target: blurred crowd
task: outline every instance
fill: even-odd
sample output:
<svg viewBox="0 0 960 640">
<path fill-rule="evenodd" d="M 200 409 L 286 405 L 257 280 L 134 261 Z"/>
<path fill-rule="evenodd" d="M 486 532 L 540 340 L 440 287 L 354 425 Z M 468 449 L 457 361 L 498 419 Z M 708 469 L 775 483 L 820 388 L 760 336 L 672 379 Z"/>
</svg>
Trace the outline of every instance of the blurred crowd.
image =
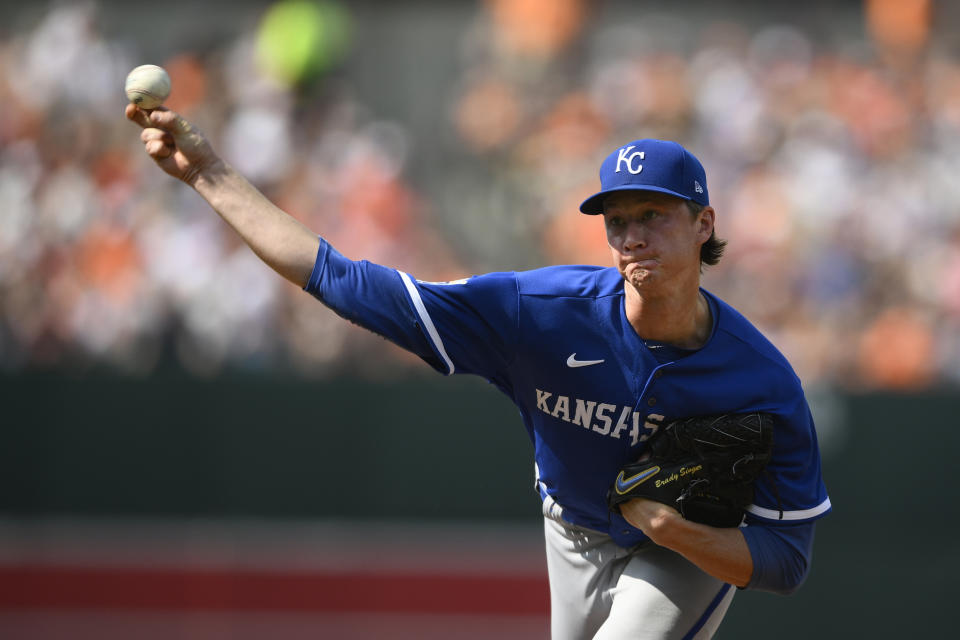
<svg viewBox="0 0 960 640">
<path fill-rule="evenodd" d="M 937 6 L 933 0 L 873 0 L 843 4 L 840 39 L 780 18 L 766 22 L 733 3 L 701 3 L 701 20 L 632 11 L 633 4 L 576 0 L 485 0 L 463 4 L 457 50 L 434 52 L 454 72 L 435 95 L 416 96 L 436 117 L 427 137 L 403 119 L 386 117 L 354 87 L 358 57 L 372 54 L 361 36 L 365 25 L 346 3 L 287 1 L 248 7 L 252 20 L 230 38 L 146 61 L 136 47 L 99 29 L 97 3 L 53 4 L 25 30 L 6 34 L 0 44 L 0 368 L 7 371 L 103 367 L 140 375 L 171 365 L 205 376 L 231 368 L 296 371 L 305 375 L 399 375 L 423 364 L 340 319 L 263 266 L 193 192 L 160 173 L 143 153 L 135 126 L 123 120 L 122 78 L 137 64 L 154 61 L 170 71 L 174 89 L 168 104 L 201 126 L 221 153 L 282 207 L 330 240 L 345 255 L 394 266 L 425 280 L 446 280 L 491 270 L 525 269 L 555 263 L 610 263 L 600 222 L 577 212 L 579 201 L 596 190 L 599 162 L 622 142 L 646 136 L 679 140 L 701 158 L 707 170 L 720 236 L 730 241 L 725 258 L 705 274 L 705 286 L 741 309 L 790 358 L 805 384 L 845 388 L 909 390 L 960 382 L 960 55 L 936 33 Z"/>
</svg>

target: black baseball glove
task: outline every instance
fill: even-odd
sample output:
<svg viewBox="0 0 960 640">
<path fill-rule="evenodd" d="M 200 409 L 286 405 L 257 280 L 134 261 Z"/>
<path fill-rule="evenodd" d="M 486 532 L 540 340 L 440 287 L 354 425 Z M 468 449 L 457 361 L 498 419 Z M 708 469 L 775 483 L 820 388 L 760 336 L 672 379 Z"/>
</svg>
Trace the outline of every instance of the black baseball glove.
<svg viewBox="0 0 960 640">
<path fill-rule="evenodd" d="M 745 509 L 753 500 L 753 484 L 770 459 L 773 439 L 773 415 L 766 413 L 745 413 L 688 417 L 669 423 L 650 440 L 648 452 L 639 461 L 623 466 L 606 498 L 611 511 L 619 511 L 620 504 L 635 498 L 647 498 L 675 507 L 685 519 L 717 527 L 736 527 L 742 522 Z"/>
</svg>

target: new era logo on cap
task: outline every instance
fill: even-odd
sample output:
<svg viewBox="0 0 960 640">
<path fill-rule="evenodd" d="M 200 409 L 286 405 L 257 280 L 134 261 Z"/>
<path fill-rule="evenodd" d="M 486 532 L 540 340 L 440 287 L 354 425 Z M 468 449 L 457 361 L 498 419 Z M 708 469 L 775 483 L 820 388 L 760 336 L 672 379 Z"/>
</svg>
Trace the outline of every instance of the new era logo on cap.
<svg viewBox="0 0 960 640">
<path fill-rule="evenodd" d="M 646 190 L 670 194 L 705 206 L 709 204 L 706 176 L 702 165 L 696 157 L 676 142 L 651 139 L 644 139 L 628 143 L 607 156 L 600 168 L 601 190 L 583 202 L 579 209 L 584 213 L 594 215 L 603 214 L 603 200 L 611 192 L 625 190 Z"/>
</svg>

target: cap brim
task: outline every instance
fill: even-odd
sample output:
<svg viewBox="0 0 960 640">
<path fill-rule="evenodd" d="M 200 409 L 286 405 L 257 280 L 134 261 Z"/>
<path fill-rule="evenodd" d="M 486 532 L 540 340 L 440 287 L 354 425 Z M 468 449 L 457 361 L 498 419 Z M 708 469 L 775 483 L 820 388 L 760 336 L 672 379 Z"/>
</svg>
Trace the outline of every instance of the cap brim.
<svg viewBox="0 0 960 640">
<path fill-rule="evenodd" d="M 677 192 L 662 187 L 643 185 L 635 185 L 623 185 L 598 192 L 584 201 L 579 208 L 582 213 L 590 215 L 599 215 L 603 214 L 603 202 L 605 197 L 611 193 L 621 191 L 650 191 L 668 194 L 686 200 L 691 200 L 691 198 Z"/>
</svg>

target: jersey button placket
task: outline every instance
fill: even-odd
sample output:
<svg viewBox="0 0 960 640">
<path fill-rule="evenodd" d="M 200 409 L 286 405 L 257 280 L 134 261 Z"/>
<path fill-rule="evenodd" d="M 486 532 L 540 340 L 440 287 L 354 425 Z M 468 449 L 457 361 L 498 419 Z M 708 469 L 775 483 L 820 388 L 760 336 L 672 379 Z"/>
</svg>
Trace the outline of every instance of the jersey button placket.
<svg viewBox="0 0 960 640">
<path fill-rule="evenodd" d="M 663 372 L 662 368 L 658 368 L 653 372 L 652 376 L 652 380 L 658 380 L 663 376 Z M 651 396 L 647 399 L 646 404 L 650 407 L 656 406 L 657 400 L 655 396 Z"/>
</svg>

